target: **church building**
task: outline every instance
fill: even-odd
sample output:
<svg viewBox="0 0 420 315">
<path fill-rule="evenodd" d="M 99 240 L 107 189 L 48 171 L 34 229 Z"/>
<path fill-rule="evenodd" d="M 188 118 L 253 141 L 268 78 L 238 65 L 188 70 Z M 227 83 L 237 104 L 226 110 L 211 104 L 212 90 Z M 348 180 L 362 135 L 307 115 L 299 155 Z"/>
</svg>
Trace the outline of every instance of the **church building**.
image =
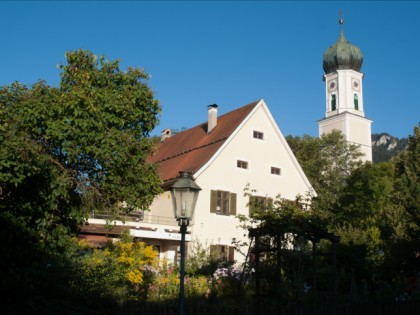
<svg viewBox="0 0 420 315">
<path fill-rule="evenodd" d="M 325 133 L 329 133 L 333 130 L 338 130 L 342 132 L 348 142 L 359 145 L 361 150 L 364 154 L 363 161 L 372 161 L 371 128 L 372 121 L 365 117 L 363 97 L 363 74 L 360 70 L 363 62 L 363 55 L 359 47 L 351 44 L 346 39 L 342 28 L 344 21 L 340 17 L 340 35 L 336 43 L 331 46 L 325 51 L 323 59 L 324 77 L 326 93 L 326 110 L 325 117 L 317 122 L 319 127 L 319 136 Z"/>
</svg>

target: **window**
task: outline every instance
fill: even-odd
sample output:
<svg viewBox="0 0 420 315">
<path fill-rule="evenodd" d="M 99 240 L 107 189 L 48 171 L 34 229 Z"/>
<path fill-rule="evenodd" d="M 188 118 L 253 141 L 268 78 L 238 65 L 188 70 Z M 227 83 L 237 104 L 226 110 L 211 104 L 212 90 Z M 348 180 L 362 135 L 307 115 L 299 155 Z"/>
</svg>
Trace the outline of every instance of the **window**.
<svg viewBox="0 0 420 315">
<path fill-rule="evenodd" d="M 336 95 L 334 94 L 332 94 L 331 103 L 331 109 L 332 111 L 336 110 Z"/>
<path fill-rule="evenodd" d="M 359 110 L 358 97 L 358 95 L 356 94 L 354 94 L 354 108 L 357 110 Z"/>
<path fill-rule="evenodd" d="M 211 257 L 217 258 L 216 259 L 220 262 L 233 262 L 234 260 L 234 248 L 233 246 L 221 245 L 210 245 L 210 251 Z"/>
<path fill-rule="evenodd" d="M 225 191 L 216 190 L 212 190 L 211 192 L 210 205 L 210 212 L 222 215 L 236 215 L 236 193 L 233 193 Z"/>
<path fill-rule="evenodd" d="M 260 214 L 266 212 L 272 208 L 273 203 L 273 199 L 268 197 L 254 196 L 250 196 L 249 201 L 249 216 L 252 217 L 256 214 Z"/>
<path fill-rule="evenodd" d="M 152 245 L 154 250 L 156 251 L 156 257 L 158 261 L 160 259 L 161 247 L 160 245 Z"/>
<path fill-rule="evenodd" d="M 277 175 L 281 175 L 281 169 L 277 167 L 271 167 L 271 174 Z"/>
<path fill-rule="evenodd" d="M 264 140 L 264 133 L 262 132 L 257 131 L 253 131 L 253 138 L 261 140 Z"/>
<path fill-rule="evenodd" d="M 244 169 L 248 169 L 248 162 L 240 160 L 237 160 L 237 167 L 240 168 Z"/>
</svg>

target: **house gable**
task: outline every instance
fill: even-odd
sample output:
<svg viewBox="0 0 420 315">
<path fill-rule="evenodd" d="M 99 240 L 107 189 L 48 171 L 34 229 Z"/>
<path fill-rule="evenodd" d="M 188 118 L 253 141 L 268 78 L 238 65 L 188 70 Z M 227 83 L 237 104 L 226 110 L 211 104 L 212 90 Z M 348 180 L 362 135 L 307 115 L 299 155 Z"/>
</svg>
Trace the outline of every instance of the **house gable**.
<svg viewBox="0 0 420 315">
<path fill-rule="evenodd" d="M 252 118 L 255 114 L 260 109 L 264 112 L 269 123 L 271 127 L 274 131 L 277 138 L 281 145 L 284 149 L 293 166 L 296 170 L 297 174 L 306 187 L 306 192 L 310 192 L 315 195 L 315 192 L 297 160 L 283 135 L 263 99 L 261 99 L 252 109 L 248 114 L 237 127 L 224 142 L 220 145 L 218 149 L 208 161 L 207 163 L 203 165 L 200 169 L 195 172 L 194 177 L 197 178 L 212 164 L 225 149 L 228 146 L 232 143 L 237 135 Z M 249 145 L 251 145 L 251 133 L 249 133 Z M 277 168 L 274 164 L 273 163 L 272 167 Z M 260 132 L 257 130 L 253 130 L 255 131 Z M 272 158 L 275 160 L 275 157 Z"/>
<path fill-rule="evenodd" d="M 191 227 L 193 239 L 198 238 L 202 244 L 229 246 L 233 240 L 245 240 L 244 231 L 239 227 L 240 223 L 236 215 L 243 215 L 248 216 L 250 212 L 249 203 L 251 198 L 243 193 L 245 189 L 250 188 L 256 196 L 273 200 L 279 195 L 283 198 L 294 200 L 298 194 L 303 195 L 313 189 L 293 154 L 264 101 L 260 100 L 247 115 L 213 155 L 194 175 L 197 184 L 202 188 L 195 210 L 195 215 Z"/>
<path fill-rule="evenodd" d="M 157 153 L 149 158 L 150 162 L 158 164 L 158 171 L 163 183 L 172 180 L 178 176 L 180 171 L 187 171 L 195 173 L 205 165 L 214 155 L 248 115 L 259 102 L 257 101 L 230 112 L 217 118 L 218 120 L 216 128 L 207 134 L 207 122 L 199 125 L 175 135 L 167 139 L 159 145 Z"/>
</svg>

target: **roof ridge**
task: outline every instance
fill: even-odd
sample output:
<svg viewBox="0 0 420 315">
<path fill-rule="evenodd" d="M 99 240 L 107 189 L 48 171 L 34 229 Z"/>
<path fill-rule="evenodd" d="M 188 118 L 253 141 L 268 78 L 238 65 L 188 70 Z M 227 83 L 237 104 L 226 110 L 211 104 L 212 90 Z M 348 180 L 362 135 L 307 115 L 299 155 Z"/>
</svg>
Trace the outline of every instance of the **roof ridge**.
<svg viewBox="0 0 420 315">
<path fill-rule="evenodd" d="M 251 102 L 238 108 L 230 110 L 230 111 L 225 113 L 218 116 L 218 119 L 224 118 L 224 116 L 226 116 L 234 113 L 234 112 L 242 110 L 247 107 L 253 105 L 251 106 L 255 106 L 264 98 L 260 98 L 259 100 Z M 208 124 L 208 121 L 204 121 L 204 122 L 198 124 L 192 127 L 175 134 L 171 138 L 183 133 L 187 132 L 193 129 L 200 127 L 202 127 Z"/>
<path fill-rule="evenodd" d="M 207 121 L 176 134 L 160 143 L 154 155 L 150 156 L 150 162 L 157 164 L 160 178 L 165 182 L 178 176 L 179 170 L 188 170 L 194 173 L 203 167 L 214 155 L 232 135 L 241 123 L 252 111 L 257 106 L 261 100 L 250 103 L 246 105 L 219 116 L 218 117 L 217 127 L 208 134 L 206 128 Z"/>
<path fill-rule="evenodd" d="M 158 160 L 154 163 L 157 163 L 169 160 L 171 159 L 185 154 L 202 148 L 212 145 L 221 141 L 225 141 L 228 137 L 225 137 L 218 139 L 200 146 L 189 149 L 168 157 L 163 158 L 165 159 Z"/>
</svg>

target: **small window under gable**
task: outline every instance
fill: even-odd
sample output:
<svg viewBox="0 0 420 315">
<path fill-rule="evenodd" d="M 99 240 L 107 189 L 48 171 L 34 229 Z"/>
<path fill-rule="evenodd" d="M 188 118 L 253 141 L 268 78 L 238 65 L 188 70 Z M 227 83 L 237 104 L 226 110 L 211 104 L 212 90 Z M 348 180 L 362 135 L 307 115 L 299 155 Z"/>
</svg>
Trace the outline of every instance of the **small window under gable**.
<svg viewBox="0 0 420 315">
<path fill-rule="evenodd" d="M 240 168 L 244 169 L 248 169 L 248 162 L 246 161 L 241 160 L 237 160 L 237 167 Z"/>
<path fill-rule="evenodd" d="M 275 167 L 271 167 L 271 174 L 276 175 L 281 175 L 281 168 Z"/>
<path fill-rule="evenodd" d="M 336 95 L 334 94 L 332 94 L 331 103 L 331 109 L 332 111 L 336 110 Z"/>
<path fill-rule="evenodd" d="M 359 110 L 359 108 L 358 95 L 356 94 L 354 94 L 354 108 L 357 110 Z"/>
<path fill-rule="evenodd" d="M 264 140 L 264 133 L 259 131 L 254 130 L 253 133 L 253 138 L 261 140 Z"/>
</svg>

